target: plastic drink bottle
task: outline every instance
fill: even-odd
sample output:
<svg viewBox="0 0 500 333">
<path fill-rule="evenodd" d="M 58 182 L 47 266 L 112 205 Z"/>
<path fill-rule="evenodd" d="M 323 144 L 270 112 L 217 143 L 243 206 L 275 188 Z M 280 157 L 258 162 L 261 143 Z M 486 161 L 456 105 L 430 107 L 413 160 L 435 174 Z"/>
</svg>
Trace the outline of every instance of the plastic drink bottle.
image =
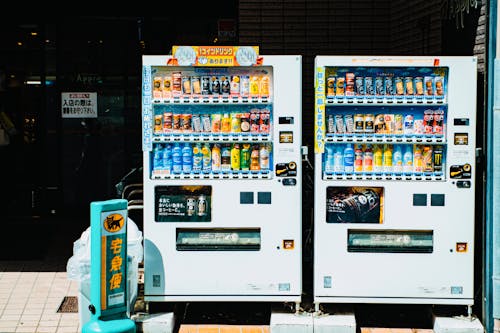
<svg viewBox="0 0 500 333">
<path fill-rule="evenodd" d="M 357 173 L 361 173 L 363 170 L 363 160 L 364 158 L 363 153 L 363 149 L 361 144 L 356 144 L 354 150 L 354 172 Z"/>
<path fill-rule="evenodd" d="M 384 149 L 383 158 L 383 171 L 386 173 L 392 173 L 393 171 L 393 158 L 392 145 L 385 145 Z"/>
<path fill-rule="evenodd" d="M 221 167 L 221 152 L 219 144 L 214 144 L 214 145 L 211 152 L 212 158 L 212 170 L 213 172 L 217 172 L 220 171 Z"/>
<path fill-rule="evenodd" d="M 364 151 L 363 156 L 363 171 L 369 173 L 373 172 L 373 153 L 372 146 L 371 144 L 367 144 Z"/>
<path fill-rule="evenodd" d="M 339 174 L 344 172 L 344 166 L 343 151 L 341 147 L 339 145 L 336 150 L 334 154 L 334 172 Z"/>
<path fill-rule="evenodd" d="M 192 172 L 193 162 L 193 150 L 189 143 L 185 142 L 184 146 L 182 149 L 182 172 L 185 173 L 190 173 Z"/>
<path fill-rule="evenodd" d="M 153 171 L 158 172 L 158 171 L 163 169 L 163 147 L 161 144 L 157 144 L 154 149 L 153 160 Z"/>
<path fill-rule="evenodd" d="M 393 172 L 396 173 L 402 173 L 403 169 L 403 161 L 402 150 L 400 145 L 396 145 L 394 146 L 393 159 Z"/>
<path fill-rule="evenodd" d="M 259 161 L 260 169 L 263 170 L 269 170 L 269 158 L 270 153 L 267 143 L 266 145 L 265 143 L 261 145 L 259 152 Z"/>
<path fill-rule="evenodd" d="M 403 156 L 403 172 L 409 174 L 411 174 L 413 171 L 413 147 L 410 145 L 408 145 Z"/>
<path fill-rule="evenodd" d="M 241 158 L 240 154 L 241 154 L 240 150 L 240 146 L 239 143 L 234 143 L 230 153 L 231 159 L 231 169 L 234 171 L 238 171 L 240 170 Z"/>
<path fill-rule="evenodd" d="M 334 172 L 334 155 L 335 153 L 333 145 L 329 144 L 328 144 L 326 145 L 325 146 L 325 153 L 324 170 L 326 174 L 333 174 Z"/>
<path fill-rule="evenodd" d="M 202 171 L 202 161 L 203 157 L 201 145 L 202 144 L 198 143 L 193 146 L 193 158 L 192 171 L 196 173 L 198 173 Z"/>
<path fill-rule="evenodd" d="M 167 144 L 165 148 L 163 150 L 163 168 L 167 174 L 170 174 L 172 171 L 172 146 L 171 144 Z"/>
<path fill-rule="evenodd" d="M 210 147 L 208 143 L 205 143 L 201 150 L 202 154 L 202 171 L 205 173 L 209 173 L 212 169 L 212 156 Z"/>
<path fill-rule="evenodd" d="M 373 157 L 373 171 L 377 173 L 381 173 L 383 170 L 383 157 L 382 146 L 380 145 L 376 145 L 374 150 Z"/>
<path fill-rule="evenodd" d="M 344 164 L 344 171 L 347 173 L 353 173 L 354 171 L 354 152 L 353 145 L 348 143 L 344 150 L 343 156 Z"/>
<path fill-rule="evenodd" d="M 178 174 L 182 172 L 183 163 L 182 158 L 182 148 L 181 148 L 179 143 L 175 143 L 172 152 L 172 167 L 173 173 L 174 173 Z"/>
</svg>

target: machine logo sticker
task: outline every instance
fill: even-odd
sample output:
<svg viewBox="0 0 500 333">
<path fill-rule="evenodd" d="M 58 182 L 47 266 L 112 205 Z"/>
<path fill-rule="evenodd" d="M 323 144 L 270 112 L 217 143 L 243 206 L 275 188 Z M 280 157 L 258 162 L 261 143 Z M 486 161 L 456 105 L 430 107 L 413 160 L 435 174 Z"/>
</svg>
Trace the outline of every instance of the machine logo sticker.
<svg viewBox="0 0 500 333">
<path fill-rule="evenodd" d="M 293 250 L 294 248 L 294 240 L 283 240 L 283 249 L 286 250 Z"/>
<path fill-rule="evenodd" d="M 111 214 L 107 216 L 103 222 L 104 229 L 107 231 L 112 233 L 117 232 L 121 230 L 124 224 L 124 219 L 122 215 L 120 214 Z"/>
</svg>

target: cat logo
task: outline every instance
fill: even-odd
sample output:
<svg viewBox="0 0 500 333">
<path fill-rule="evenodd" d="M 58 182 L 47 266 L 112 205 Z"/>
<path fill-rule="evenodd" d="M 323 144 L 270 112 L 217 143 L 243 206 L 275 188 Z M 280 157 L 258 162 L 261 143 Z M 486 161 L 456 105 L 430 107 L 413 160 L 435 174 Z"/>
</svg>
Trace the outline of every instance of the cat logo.
<svg viewBox="0 0 500 333">
<path fill-rule="evenodd" d="M 124 219 L 122 215 L 120 214 L 111 214 L 107 216 L 103 222 L 104 229 L 109 232 L 116 232 L 121 230 L 124 224 Z"/>
</svg>

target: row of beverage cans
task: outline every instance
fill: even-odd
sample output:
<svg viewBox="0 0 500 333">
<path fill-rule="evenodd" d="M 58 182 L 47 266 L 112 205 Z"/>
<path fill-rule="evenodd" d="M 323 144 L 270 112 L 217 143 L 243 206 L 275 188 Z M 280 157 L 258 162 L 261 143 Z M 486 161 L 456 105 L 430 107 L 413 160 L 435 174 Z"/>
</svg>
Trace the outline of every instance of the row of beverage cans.
<svg viewBox="0 0 500 333">
<path fill-rule="evenodd" d="M 171 74 L 160 76 L 155 76 L 153 80 L 153 100 L 158 101 L 177 97 L 202 96 L 204 95 L 220 96 L 264 97 L 270 97 L 270 76 L 265 74 L 253 75 L 187 75 L 180 72 L 172 72 Z"/>
<path fill-rule="evenodd" d="M 269 134 L 270 130 L 271 117 L 269 109 L 252 109 L 247 112 L 199 113 L 175 113 L 170 111 L 166 111 L 161 114 L 155 114 L 154 121 L 154 134 L 157 135 L 177 133 L 221 134 L 234 134 L 238 133 L 259 134 Z"/>
<path fill-rule="evenodd" d="M 356 173 L 402 174 L 419 174 L 424 173 L 441 174 L 443 171 L 443 145 L 427 145 L 417 144 L 413 145 L 391 144 L 328 144 L 325 147 L 325 152 L 323 162 L 323 169 L 326 174 L 351 174 Z"/>
<path fill-rule="evenodd" d="M 364 114 L 327 114 L 327 118 L 326 129 L 327 135 L 363 134 L 405 135 L 435 135 L 439 136 L 444 135 L 444 110 L 426 110 L 421 114 L 374 114 L 370 113 Z"/>
<path fill-rule="evenodd" d="M 343 76 L 337 76 L 331 75 L 327 77 L 326 86 L 326 98 L 342 97 L 371 97 L 376 96 L 382 98 L 386 98 L 396 96 L 402 96 L 436 98 L 444 97 L 445 92 L 444 87 L 444 76 L 404 76 L 406 77 L 399 76 L 383 75 L 374 77 L 368 76 L 359 76 L 352 72 L 348 72 Z"/>
<path fill-rule="evenodd" d="M 181 143 L 178 142 L 170 144 L 156 144 L 153 151 L 152 168 L 153 175 L 185 174 L 198 173 L 239 172 L 253 172 L 268 171 L 270 168 L 270 156 L 272 148 L 271 144 L 265 143 L 191 143 L 187 142 Z"/>
</svg>

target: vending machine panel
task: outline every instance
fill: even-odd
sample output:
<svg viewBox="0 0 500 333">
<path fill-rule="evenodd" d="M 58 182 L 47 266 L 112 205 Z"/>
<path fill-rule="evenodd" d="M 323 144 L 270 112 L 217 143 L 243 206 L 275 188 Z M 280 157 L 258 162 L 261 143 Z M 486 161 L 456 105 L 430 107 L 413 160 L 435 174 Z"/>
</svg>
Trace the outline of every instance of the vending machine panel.
<svg viewBox="0 0 500 333">
<path fill-rule="evenodd" d="M 322 303 L 404 303 L 473 305 L 475 135 L 476 123 L 476 57 L 422 57 L 318 56 L 315 60 L 315 158 L 314 301 L 317 307 Z"/>
</svg>

